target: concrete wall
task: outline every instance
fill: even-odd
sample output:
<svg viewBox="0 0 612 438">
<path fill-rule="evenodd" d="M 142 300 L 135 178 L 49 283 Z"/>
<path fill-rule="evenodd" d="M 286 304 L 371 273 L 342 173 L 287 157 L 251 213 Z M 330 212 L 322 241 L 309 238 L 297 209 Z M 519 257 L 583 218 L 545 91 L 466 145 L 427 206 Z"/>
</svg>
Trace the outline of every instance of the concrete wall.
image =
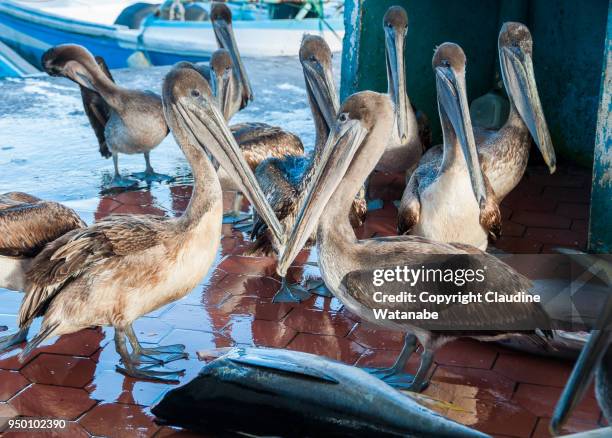
<svg viewBox="0 0 612 438">
<path fill-rule="evenodd" d="M 537 82 L 554 143 L 559 155 L 586 166 L 592 164 L 596 121 L 601 79 L 601 63 L 609 4 L 607 0 L 390 0 L 346 0 L 345 9 L 346 36 L 344 44 L 341 93 L 343 98 L 353 92 L 365 89 L 386 91 L 382 18 L 388 7 L 395 4 L 401 5 L 408 11 L 409 23 L 406 50 L 408 92 L 413 103 L 428 115 L 434 128 L 434 139 L 440 141 L 431 58 L 435 46 L 447 40 L 462 45 L 468 59 L 467 72 L 468 98 L 472 100 L 490 90 L 497 67 L 497 35 L 502 21 L 513 20 L 525 22 L 531 29 L 534 40 L 534 62 Z"/>
</svg>

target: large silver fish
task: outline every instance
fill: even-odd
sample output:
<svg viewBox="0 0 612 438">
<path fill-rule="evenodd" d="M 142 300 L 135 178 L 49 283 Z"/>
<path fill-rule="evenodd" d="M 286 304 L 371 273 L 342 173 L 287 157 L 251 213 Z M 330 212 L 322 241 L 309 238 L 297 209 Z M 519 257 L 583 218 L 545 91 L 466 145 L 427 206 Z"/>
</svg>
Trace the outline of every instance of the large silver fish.
<svg viewBox="0 0 612 438">
<path fill-rule="evenodd" d="M 195 379 L 181 387 L 171 390 L 152 411 L 162 423 L 205 432 L 227 432 L 274 436 L 340 436 L 369 437 L 375 436 L 458 437 L 486 437 L 486 435 L 445 418 L 422 406 L 361 369 L 311 354 L 279 349 L 253 348 L 233 348 L 206 365 Z"/>
</svg>

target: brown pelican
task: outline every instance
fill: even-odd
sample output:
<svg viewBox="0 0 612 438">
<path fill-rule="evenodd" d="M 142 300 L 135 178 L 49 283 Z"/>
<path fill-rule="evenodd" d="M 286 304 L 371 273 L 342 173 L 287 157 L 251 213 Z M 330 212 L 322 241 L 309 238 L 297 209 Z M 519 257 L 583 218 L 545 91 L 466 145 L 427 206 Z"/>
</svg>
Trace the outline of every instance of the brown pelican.
<svg viewBox="0 0 612 438">
<path fill-rule="evenodd" d="M 468 245 L 442 243 L 415 236 L 401 236 L 358 240 L 348 220 L 348 213 L 355 194 L 384 151 L 393 123 L 393 105 L 387 96 L 372 92 L 362 92 L 354 95 L 345 101 L 329 138 L 325 156 L 314 178 L 315 182 L 309 193 L 277 267 L 279 275 L 284 274 L 317 224 L 317 247 L 321 272 L 326 285 L 348 310 L 374 325 L 391 330 L 399 330 L 416 335 L 406 337 L 405 347 L 396 365 L 382 374 L 389 382 L 399 383 L 397 374 L 402 371 L 407 358 L 416 346 L 415 336 L 424 347 L 417 375 L 409 379 L 408 389 L 421 390 L 426 382 L 436 349 L 456 337 L 471 337 L 485 341 L 503 339 L 519 332 L 534 332 L 534 328 L 548 329 L 554 323 L 538 302 L 507 302 L 522 297 L 531 287 L 531 282 L 498 259 Z M 479 268 L 488 271 L 481 282 L 471 282 L 471 286 L 483 291 L 496 291 L 507 300 L 495 304 L 474 302 L 465 306 L 451 307 L 442 320 L 429 326 L 433 320 L 422 321 L 403 316 L 423 309 L 426 305 L 419 301 L 377 299 L 377 291 L 384 290 L 387 296 L 408 292 L 419 293 L 423 287 L 436 287 L 444 296 L 449 292 L 437 281 L 428 284 L 418 281 L 411 285 L 400 281 L 388 283 L 382 288 L 375 286 L 373 280 L 379 270 L 405 268 L 418 270 L 425 266 L 440 267 L 440 263 L 454 260 L 461 264 L 474 262 Z M 450 60 L 441 59 L 442 55 L 454 53 L 450 49 L 458 46 L 445 44 L 437 48 L 433 63 L 440 69 L 441 86 L 447 87 L 447 98 L 440 101 L 449 117 L 458 118 L 461 102 L 450 79 L 454 76 Z M 395 318 L 377 317 L 375 309 L 400 315 Z"/>
<path fill-rule="evenodd" d="M 0 287 L 18 291 L 24 290 L 26 274 L 30 267 L 34 257 L 41 252 L 44 246 L 70 231 L 87 226 L 72 209 L 55 202 L 44 201 L 38 198 L 22 192 L 11 192 L 0 195 Z M 9 336 L 0 337 L 0 352 L 26 340 L 28 326 Z"/>
<path fill-rule="evenodd" d="M 163 86 L 164 112 L 176 140 L 190 164 L 194 177 L 193 193 L 188 207 L 180 218 L 170 218 L 148 215 L 123 215 L 111 216 L 85 229 L 69 232 L 46 247 L 34 260 L 27 279 L 26 296 L 20 310 L 20 326 L 24 327 L 39 315 L 44 317 L 40 332 L 27 345 L 20 357 L 25 357 L 44 340 L 53 336 L 72 333 L 86 327 L 110 325 L 115 328 L 115 345 L 124 365 L 119 371 L 135 377 L 170 381 L 178 376 L 176 371 L 159 371 L 146 367 L 137 367 L 141 363 L 161 364 L 184 357 L 184 345 L 142 349 L 131 326 L 135 319 L 185 295 L 202 279 L 215 259 L 220 240 L 223 203 L 221 188 L 215 169 L 207 155 L 209 153 L 230 172 L 235 172 L 242 190 L 280 236 L 281 228 L 216 106 L 207 82 L 191 68 L 173 68 L 166 77 Z M 133 349 L 131 353 L 126 349 L 126 335 Z"/>
<path fill-rule="evenodd" d="M 388 93 L 394 103 L 396 109 L 395 118 L 395 124 L 390 141 L 385 152 L 376 166 L 376 170 L 396 173 L 405 172 L 409 175 L 417 164 L 423 152 L 424 148 L 428 147 L 431 140 L 424 132 L 428 132 L 428 122 L 422 114 L 418 121 L 406 90 L 406 77 L 404 61 L 404 52 L 405 42 L 408 26 L 408 17 L 405 9 L 399 6 L 391 6 L 383 17 L 383 26 L 385 37 L 385 52 L 388 83 Z"/>
<path fill-rule="evenodd" d="M 247 106 L 249 102 L 253 100 L 253 91 L 236 43 L 233 31 L 232 22 L 232 15 L 231 11 L 227 5 L 223 3 L 215 3 L 211 5 L 210 19 L 212 23 L 216 40 L 219 47 L 228 50 L 232 60 L 232 65 L 236 75 L 239 79 L 238 107 L 237 111 Z"/>
<path fill-rule="evenodd" d="M 230 128 L 250 167 L 254 171 L 261 162 L 271 157 L 280 158 L 288 156 L 302 156 L 304 152 L 302 141 L 296 135 L 280 128 L 263 123 L 251 122 L 233 124 Z M 242 108 L 243 96 L 243 81 L 240 77 L 240 69 L 234 68 L 234 62 L 230 51 L 225 49 L 217 49 L 211 57 L 209 72 L 210 84 L 218 106 L 227 121 Z M 223 189 L 237 191 L 234 201 L 232 211 L 224 216 L 224 221 L 228 223 L 240 223 L 240 229 L 244 226 L 251 226 L 248 221 L 251 215 L 241 215 L 240 208 L 243 198 L 237 185 L 226 171 L 221 167 L 218 172 Z M 194 67 L 188 63 L 179 63 L 179 66 Z M 202 71 L 201 67 L 196 65 L 195 68 L 206 78 Z"/>
<path fill-rule="evenodd" d="M 466 60 L 462 49 L 454 44 L 446 43 L 437 50 L 433 66 L 436 78 L 439 111 L 444 141 L 442 159 L 428 161 L 420 165 L 411 176 L 400 206 L 400 229 L 405 225 L 408 211 L 413 225 L 411 229 L 413 234 L 444 242 L 461 242 L 470 244 L 485 251 L 489 235 L 497 236 L 501 225 L 501 215 L 490 185 L 484 176 L 479 161 L 472 129 L 465 86 L 465 74 Z M 449 109 L 455 113 L 448 113 Z"/>
<path fill-rule="evenodd" d="M 405 190 L 398 213 L 398 231 L 402 234 L 410 232 L 441 240 L 454 240 L 484 247 L 489 229 L 489 235 L 496 234 L 497 221 L 495 207 L 518 183 L 524 174 L 527 165 L 532 135 L 552 174 L 555 170 L 556 162 L 555 154 L 538 95 L 532 63 L 532 39 L 527 27 L 519 23 L 510 22 L 503 25 L 498 39 L 500 64 L 504 83 L 510 99 L 510 111 L 508 119 L 503 127 L 497 131 L 477 129 L 474 132 L 477 144 L 480 162 L 485 175 L 485 180 L 492 191 L 487 215 L 480 209 L 480 222 L 484 227 L 475 226 L 479 213 L 471 207 L 470 222 L 453 219 L 449 226 L 447 216 L 427 215 L 421 202 L 421 178 L 425 178 L 441 166 L 444 159 L 441 147 L 431 148 L 423 157 L 420 164 L 423 169 L 418 169 L 411 178 Z M 464 216 L 469 214 L 458 201 L 451 204 L 452 209 Z M 470 236 L 464 233 L 467 228 L 473 229 L 476 233 Z M 465 188 L 460 196 L 467 196 Z M 453 194 L 458 195 L 458 190 L 453 188 Z"/>
<path fill-rule="evenodd" d="M 339 105 L 333 78 L 331 50 L 323 38 L 313 35 L 305 35 L 300 48 L 299 56 L 303 69 L 307 93 L 315 125 L 316 135 L 314 151 L 311 156 L 288 156 L 281 158 L 268 158 L 256 168 L 256 177 L 286 231 L 291 230 L 300 206 L 304 199 L 323 154 L 323 148 L 335 119 Z M 279 254 L 280 248 L 272 246 L 271 236 L 264 221 L 256 217 L 251 237 L 256 239 L 252 253 L 269 255 L 273 252 Z M 283 277 L 281 290 L 273 299 L 277 302 L 291 301 L 298 302 L 311 294 L 298 284 L 288 285 Z M 353 203 L 350 214 L 350 219 L 353 226 L 359 226 L 363 221 L 367 208 L 364 196 L 358 196 Z"/>
<path fill-rule="evenodd" d="M 575 365 L 574 369 L 555 409 L 551 422 L 551 431 L 556 435 L 585 394 L 595 373 L 595 393 L 600 406 L 608 424 L 612 424 L 612 292 L 610 292 L 596 325 L 597 329 L 591 331 L 590 337 Z M 589 269 L 599 270 L 603 275 L 599 274 L 609 288 L 612 283 L 612 264 L 596 256 L 582 254 L 577 257 L 578 261 L 587 262 Z"/>
<path fill-rule="evenodd" d="M 98 95 L 93 102 L 90 98 L 96 94 L 88 93 L 83 94 L 85 108 L 99 141 L 103 138 L 105 144 L 100 143 L 101 151 L 106 147 L 112 153 L 115 170 L 112 187 L 128 187 L 134 185 L 136 181 L 121 176 L 118 167 L 118 153 L 131 154 L 144 153 L 146 168 L 144 172 L 133 174 L 134 177 L 150 181 L 159 181 L 171 179 L 166 175 L 155 173 L 150 163 L 149 155 L 151 150 L 158 146 L 167 135 L 168 129 L 164 118 L 160 96 L 149 91 L 129 90 L 116 85 L 100 66 L 88 50 L 81 46 L 70 44 L 54 46 L 42 55 L 42 66 L 50 76 L 63 76 L 90 90 Z"/>
</svg>

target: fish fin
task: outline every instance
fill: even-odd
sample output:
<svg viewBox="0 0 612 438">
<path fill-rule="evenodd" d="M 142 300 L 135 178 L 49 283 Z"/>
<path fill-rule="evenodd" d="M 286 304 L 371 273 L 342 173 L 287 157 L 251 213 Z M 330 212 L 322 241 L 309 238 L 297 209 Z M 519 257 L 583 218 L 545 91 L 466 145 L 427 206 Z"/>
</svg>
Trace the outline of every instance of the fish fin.
<svg viewBox="0 0 612 438">
<path fill-rule="evenodd" d="M 264 368 L 273 371 L 279 371 L 286 374 L 291 374 L 321 381 L 327 383 L 340 384 L 338 380 L 324 372 L 316 369 L 298 364 L 293 362 L 285 361 L 276 357 L 269 357 L 254 355 L 246 353 L 237 357 L 228 358 L 233 362 L 240 364 L 247 365 L 259 368 Z"/>
</svg>

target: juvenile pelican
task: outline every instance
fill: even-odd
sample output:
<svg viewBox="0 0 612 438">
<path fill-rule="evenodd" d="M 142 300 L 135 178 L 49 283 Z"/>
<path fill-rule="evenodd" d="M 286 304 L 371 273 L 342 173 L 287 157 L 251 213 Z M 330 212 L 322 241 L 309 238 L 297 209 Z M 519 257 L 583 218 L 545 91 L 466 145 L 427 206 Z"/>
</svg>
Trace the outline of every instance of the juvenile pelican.
<svg viewBox="0 0 612 438">
<path fill-rule="evenodd" d="M 384 151 L 393 123 L 393 106 L 387 96 L 372 92 L 362 92 L 349 97 L 343 105 L 325 149 L 326 154 L 314 178 L 315 183 L 309 193 L 277 267 L 279 275 L 283 275 L 312 231 L 317 226 L 317 246 L 321 271 L 326 285 L 348 310 L 374 325 L 387 329 L 414 333 L 423 347 L 419 369 L 415 377 L 409 379 L 409 389 L 420 390 L 424 387 L 436 348 L 457 337 L 471 337 L 481 340 L 498 340 L 520 333 L 534 333 L 535 328 L 549 329 L 554 323 L 538 302 L 499 302 L 494 305 L 475 302 L 466 305 L 445 307 L 443 317 L 437 322 L 400 317 L 396 318 L 377 317 L 373 309 L 381 309 L 393 313 L 414 312 L 431 307 L 419 301 L 380 300 L 376 292 L 383 290 L 388 296 L 409 292 L 419 294 L 426 287 L 437 287 L 440 294 L 457 293 L 435 280 L 427 284 L 419 280 L 413 285 L 400 281 L 388 283 L 381 287 L 376 286 L 373 280 L 378 270 L 402 268 L 416 269 L 464 266 L 466 263 L 475 268 L 486 270 L 483 281 L 469 284 L 479 291 L 496 291 L 511 301 L 526 294 L 531 289 L 531 282 L 498 259 L 467 245 L 442 243 L 415 236 L 401 236 L 358 240 L 348 220 L 348 213 L 355 194 Z M 390 383 L 397 382 L 397 374 L 402 372 L 407 358 L 416 346 L 415 336 L 407 336 L 404 350 L 394 367 L 381 373 Z M 444 110 L 450 114 L 457 112 L 458 101 L 449 99 L 440 102 L 450 107 Z M 440 65 L 442 77 L 453 78 L 452 67 Z M 454 89 L 452 82 L 444 81 L 448 97 L 453 96 Z"/>
<path fill-rule="evenodd" d="M 123 88 L 115 84 L 110 76 L 101 68 L 88 50 L 81 46 L 70 44 L 54 46 L 42 55 L 42 66 L 50 76 L 64 76 L 92 92 L 83 94 L 84 105 L 98 139 L 105 142 L 100 144 L 102 154 L 105 147 L 112 153 L 115 171 L 111 186 L 115 188 L 133 186 L 137 181 L 120 176 L 118 165 L 118 153 L 131 154 L 144 153 L 146 167 L 145 172 L 134 174 L 135 177 L 149 181 L 159 181 L 171 179 L 166 175 L 155 173 L 150 163 L 150 151 L 159 145 L 169 132 L 164 118 L 160 96 L 150 91 L 132 90 Z M 95 102 L 90 99 L 95 96 Z"/>
<path fill-rule="evenodd" d="M 497 131 L 474 129 L 480 161 L 490 193 L 489 213 L 479 219 L 484 228 L 471 226 L 478 235 L 446 236 L 440 219 L 422 217 L 421 193 L 420 180 L 423 174 L 429 173 L 428 169 L 439 168 L 444 159 L 442 149 L 438 147 L 430 149 L 423 157 L 420 164 L 423 169 L 418 169 L 408 183 L 398 212 L 398 231 L 402 234 L 411 232 L 442 240 L 455 239 L 457 241 L 485 247 L 487 228 L 490 236 L 498 234 L 495 207 L 520 181 L 526 169 L 531 145 L 530 135 L 534 139 L 552 174 L 555 170 L 556 164 L 555 154 L 538 95 L 532 61 L 532 39 L 527 27 L 519 23 L 510 22 L 503 25 L 498 40 L 500 62 L 503 80 L 510 99 L 510 113 L 505 125 Z M 479 213 L 472 208 L 470 223 L 474 224 Z M 457 219 L 452 224 L 466 229 L 471 227 Z M 457 202 L 454 209 L 460 208 Z M 467 210 L 460 213 L 466 216 Z M 434 220 L 430 225 L 425 222 Z M 426 233 L 424 227 L 430 228 Z"/>
<path fill-rule="evenodd" d="M 291 230 L 302 202 L 305 198 L 315 172 L 320 163 L 325 144 L 339 107 L 338 100 L 333 78 L 331 50 L 323 38 L 313 35 L 305 35 L 300 48 L 299 56 L 303 69 L 307 93 L 315 125 L 316 135 L 314 151 L 311 156 L 288 156 L 281 158 L 268 158 L 256 168 L 256 177 L 286 231 Z M 268 255 L 279 252 L 280 248 L 272 246 L 272 239 L 264 221 L 256 216 L 251 237 L 256 239 L 251 253 Z M 283 276 L 281 289 L 274 299 L 276 302 L 291 301 L 299 301 L 310 294 L 299 285 L 288 285 Z M 353 203 L 350 214 L 351 223 L 358 227 L 363 222 L 367 207 L 364 197 L 357 197 Z"/>
<path fill-rule="evenodd" d="M 236 88 L 236 93 L 227 96 L 229 100 L 228 104 L 232 104 L 232 114 L 226 119 L 228 120 L 238 111 L 246 107 L 254 98 L 250 81 L 240 55 L 233 31 L 231 9 L 224 3 L 213 2 L 211 6 L 210 18 L 213 25 L 214 34 L 219 47 L 228 51 L 232 61 L 232 68 L 239 81 Z"/>
<path fill-rule="evenodd" d="M 11 192 L 0 195 L 0 287 L 18 291 L 24 290 L 26 275 L 35 256 L 40 253 L 46 244 L 73 230 L 87 226 L 72 209 L 55 202 L 44 201 L 40 199 L 22 192 Z M 15 333 L 0 338 L 0 352 L 26 340 L 28 330 L 27 326 Z"/>
<path fill-rule="evenodd" d="M 232 125 L 230 128 L 250 167 L 254 171 L 261 162 L 272 157 L 280 158 L 288 156 L 301 156 L 304 152 L 303 145 L 300 139 L 294 134 L 277 127 L 262 123 L 248 122 Z M 235 68 L 233 58 L 227 49 L 219 49 L 213 53 L 210 62 L 210 84 L 218 106 L 228 122 L 234 114 L 241 109 L 243 82 L 240 78 L 239 70 Z M 218 172 L 222 187 L 226 190 L 232 190 L 237 192 L 231 212 L 224 216 L 227 222 L 239 222 L 243 225 L 248 225 L 246 218 L 239 212 L 243 197 L 237 185 L 226 171 L 221 167 Z"/>
<path fill-rule="evenodd" d="M 595 326 L 597 329 L 591 331 L 590 337 L 575 365 L 573 372 L 570 376 L 554 412 L 551 422 L 551 429 L 555 436 L 586 393 L 595 373 L 595 393 L 600 406 L 608 424 L 612 424 L 612 292 L 610 292 L 602 311 L 598 322 Z M 609 261 L 593 256 L 583 254 L 578 257 L 579 261 L 588 262 L 588 268 L 598 270 L 602 273 L 601 277 L 606 283 L 609 288 L 612 284 L 612 266 Z"/>
<path fill-rule="evenodd" d="M 398 226 L 402 232 L 410 221 L 412 225 L 410 229 L 412 234 L 443 242 L 459 242 L 471 244 L 485 251 L 489 236 L 496 238 L 501 227 L 501 214 L 493 192 L 481 169 L 474 139 L 468 106 L 465 85 L 465 74 L 466 60 L 462 49 L 457 44 L 445 43 L 437 49 L 433 61 L 433 67 L 436 77 L 438 104 L 444 142 L 442 159 L 428 161 L 420 165 L 411 176 L 400 206 Z"/>
<path fill-rule="evenodd" d="M 376 166 L 376 170 L 396 173 L 401 172 L 410 175 L 418 163 L 424 149 L 428 147 L 431 141 L 429 131 L 428 122 L 422 114 L 418 121 L 406 90 L 406 76 L 404 60 L 404 49 L 408 26 L 408 17 L 405 9 L 399 6 L 391 6 L 383 18 L 383 26 L 385 37 L 385 53 L 388 84 L 388 93 L 395 105 L 395 123 L 390 140 L 385 152 Z"/>
<path fill-rule="evenodd" d="M 185 295 L 202 279 L 215 259 L 221 236 L 222 207 L 222 192 L 215 169 L 208 157 L 208 152 L 230 172 L 235 172 L 242 190 L 265 218 L 269 219 L 271 228 L 281 235 L 281 227 L 228 129 L 222 116 L 214 104 L 209 85 L 191 68 L 174 68 L 165 78 L 163 88 L 164 111 L 174 136 L 190 164 L 194 177 L 192 198 L 184 214 L 178 218 L 168 218 L 149 215 L 123 215 L 111 216 L 85 229 L 69 232 L 46 247 L 34 260 L 27 279 L 26 296 L 20 310 L 20 326 L 24 327 L 39 315 L 44 317 L 39 334 L 30 342 L 21 354 L 22 359 L 47 338 L 74 332 L 86 327 L 111 325 L 115 328 L 115 345 L 124 365 L 119 371 L 138 378 L 171 380 L 177 377 L 177 372 L 152 370 L 151 366 L 138 368 L 139 363 L 161 364 L 184 357 L 182 345 L 152 348 L 142 348 L 131 326 L 137 318 Z M 126 335 L 134 351 L 129 354 L 125 340 Z"/>
</svg>

